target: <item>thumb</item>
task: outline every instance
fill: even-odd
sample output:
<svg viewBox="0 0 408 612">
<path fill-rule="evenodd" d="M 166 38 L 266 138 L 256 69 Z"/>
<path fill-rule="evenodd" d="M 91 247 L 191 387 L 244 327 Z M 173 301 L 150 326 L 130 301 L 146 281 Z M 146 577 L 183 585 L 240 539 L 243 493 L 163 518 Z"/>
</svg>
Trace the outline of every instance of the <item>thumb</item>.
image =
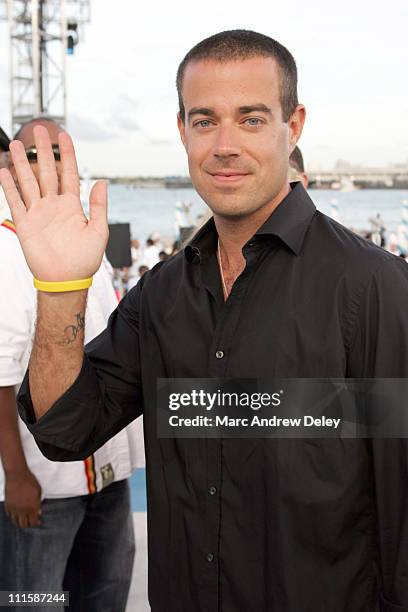
<svg viewBox="0 0 408 612">
<path fill-rule="evenodd" d="M 107 223 L 107 205 L 108 201 L 107 192 L 107 182 L 102 180 L 98 180 L 93 186 L 90 193 L 89 202 L 90 217 L 91 221 L 98 223 Z"/>
</svg>

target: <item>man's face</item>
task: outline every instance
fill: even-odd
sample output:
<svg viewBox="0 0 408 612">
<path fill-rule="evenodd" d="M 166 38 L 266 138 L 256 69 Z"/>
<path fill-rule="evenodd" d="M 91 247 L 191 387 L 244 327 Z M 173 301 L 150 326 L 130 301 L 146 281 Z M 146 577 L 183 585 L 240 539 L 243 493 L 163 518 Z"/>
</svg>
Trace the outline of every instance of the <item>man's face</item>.
<svg viewBox="0 0 408 612">
<path fill-rule="evenodd" d="M 288 122 L 283 122 L 280 100 L 280 77 L 278 65 L 273 58 L 256 57 L 251 59 L 223 62 L 208 60 L 194 61 L 188 64 L 184 76 L 182 92 L 185 110 L 185 124 L 178 118 L 180 134 L 187 153 L 190 173 L 195 188 L 215 214 L 227 217 L 243 217 L 255 212 L 279 196 L 287 187 L 288 165 L 289 156 L 301 133 L 304 120 L 304 108 L 299 106 Z"/>
<path fill-rule="evenodd" d="M 35 146 L 33 130 L 35 126 L 40 125 L 44 126 L 48 131 L 52 145 L 58 145 L 58 135 L 61 129 L 58 125 L 51 121 L 44 120 L 40 121 L 34 121 L 24 126 L 18 138 L 23 144 L 26 150 Z M 38 170 L 38 163 L 34 161 L 30 161 L 30 166 L 37 180 L 39 179 Z M 58 177 L 58 181 L 60 184 L 60 162 L 56 161 L 56 168 Z M 10 170 L 16 182 L 17 182 L 14 166 L 13 166 L 10 157 L 10 164 L 11 162 Z"/>
</svg>

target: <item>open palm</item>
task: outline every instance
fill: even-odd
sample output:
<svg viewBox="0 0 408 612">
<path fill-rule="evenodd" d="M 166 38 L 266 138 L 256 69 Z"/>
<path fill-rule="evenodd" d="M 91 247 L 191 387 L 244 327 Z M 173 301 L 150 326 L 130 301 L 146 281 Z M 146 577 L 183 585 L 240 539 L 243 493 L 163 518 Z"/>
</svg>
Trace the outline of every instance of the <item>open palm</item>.
<svg viewBox="0 0 408 612">
<path fill-rule="evenodd" d="M 17 176 L 19 189 L 16 186 L 10 172 L 4 169 L 0 171 L 0 178 L 13 218 L 21 245 L 30 270 L 37 279 L 44 281 L 64 281 L 75 280 L 92 276 L 100 266 L 108 237 L 106 184 L 101 180 L 95 184 L 90 195 L 90 220 L 86 218 L 81 205 L 79 177 L 72 140 L 66 132 L 59 133 L 59 144 L 61 160 L 60 185 L 58 178 L 56 166 L 48 132 L 43 126 L 35 126 L 34 132 L 38 161 L 38 181 L 36 178 L 27 159 L 23 144 L 18 141 L 11 142 L 10 151 Z"/>
</svg>

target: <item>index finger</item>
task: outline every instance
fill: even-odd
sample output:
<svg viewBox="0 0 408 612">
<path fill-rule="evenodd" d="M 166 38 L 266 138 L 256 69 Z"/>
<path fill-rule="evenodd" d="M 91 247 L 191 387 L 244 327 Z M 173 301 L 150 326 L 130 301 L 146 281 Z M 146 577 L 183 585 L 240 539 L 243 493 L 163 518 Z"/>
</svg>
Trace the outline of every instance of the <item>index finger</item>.
<svg viewBox="0 0 408 612">
<path fill-rule="evenodd" d="M 69 193 L 80 197 L 80 187 L 79 176 L 75 153 L 71 137 L 66 132 L 62 132 L 58 135 L 61 163 L 61 194 L 65 194 Z"/>
</svg>

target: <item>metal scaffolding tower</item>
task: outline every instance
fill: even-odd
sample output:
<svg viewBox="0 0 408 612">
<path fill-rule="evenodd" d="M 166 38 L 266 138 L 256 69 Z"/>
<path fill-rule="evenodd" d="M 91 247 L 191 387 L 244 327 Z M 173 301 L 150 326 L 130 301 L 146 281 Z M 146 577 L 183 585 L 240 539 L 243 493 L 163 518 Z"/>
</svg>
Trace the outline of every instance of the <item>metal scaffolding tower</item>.
<svg viewBox="0 0 408 612">
<path fill-rule="evenodd" d="M 73 53 L 74 48 L 78 41 L 81 26 L 90 21 L 90 0 L 0 0 L 3 19 L 7 19 L 9 24 L 10 50 L 10 86 L 12 133 L 16 132 L 21 124 L 34 117 L 45 116 L 52 118 L 64 125 L 66 121 L 66 56 Z"/>
</svg>

